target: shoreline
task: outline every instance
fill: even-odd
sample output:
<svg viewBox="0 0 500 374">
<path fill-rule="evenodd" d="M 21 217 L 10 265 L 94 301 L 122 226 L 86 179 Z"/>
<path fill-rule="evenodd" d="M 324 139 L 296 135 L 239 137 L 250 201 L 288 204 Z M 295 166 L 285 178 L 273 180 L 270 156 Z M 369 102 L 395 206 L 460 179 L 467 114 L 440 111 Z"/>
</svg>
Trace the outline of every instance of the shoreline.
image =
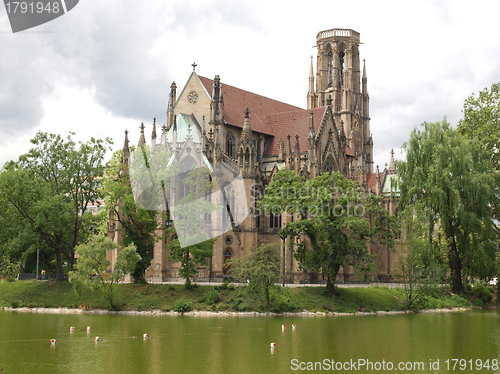
<svg viewBox="0 0 500 374">
<path fill-rule="evenodd" d="M 76 314 L 80 315 L 89 314 L 102 314 L 129 315 L 173 316 L 208 317 L 328 317 L 351 316 L 373 316 L 411 314 L 428 313 L 439 313 L 460 312 L 473 310 L 473 308 L 463 308 L 465 307 L 456 308 L 426 309 L 418 312 L 409 311 L 388 311 L 358 312 L 351 313 L 343 312 L 308 312 L 310 311 L 277 313 L 269 312 L 265 313 L 261 312 L 239 312 L 223 311 L 219 312 L 205 311 L 192 311 L 183 313 L 172 311 L 165 312 L 160 310 L 144 311 L 113 311 L 102 309 L 92 309 L 88 310 L 78 308 L 74 309 L 70 308 L 38 308 L 21 307 L 19 308 L 5 307 L 0 310 L 12 312 L 31 313 L 60 314 Z"/>
</svg>

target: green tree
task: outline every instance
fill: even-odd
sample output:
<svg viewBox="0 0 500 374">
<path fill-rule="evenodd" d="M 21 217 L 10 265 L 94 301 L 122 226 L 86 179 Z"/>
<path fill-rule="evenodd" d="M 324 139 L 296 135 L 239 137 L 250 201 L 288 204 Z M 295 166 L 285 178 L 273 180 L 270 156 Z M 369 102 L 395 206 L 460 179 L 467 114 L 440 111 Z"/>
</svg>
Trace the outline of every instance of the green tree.
<svg viewBox="0 0 500 374">
<path fill-rule="evenodd" d="M 168 243 L 167 249 L 170 250 L 169 259 L 174 262 L 180 262 L 181 266 L 179 271 L 179 275 L 185 279 L 185 287 L 189 289 L 192 285 L 192 280 L 195 274 L 197 274 L 196 265 L 202 266 L 207 264 L 207 258 L 212 257 L 212 249 L 215 239 L 212 239 L 185 247 L 181 247 L 178 237 Z"/>
<path fill-rule="evenodd" d="M 464 117 L 459 121 L 458 130 L 464 137 L 477 139 L 487 150 L 493 166 L 498 171 L 500 171 L 500 83 L 494 83 L 488 91 L 487 87 L 476 96 L 473 94 L 466 99 L 464 103 L 463 113 Z M 500 191 L 497 190 L 494 207 L 497 220 L 500 216 Z"/>
<path fill-rule="evenodd" d="M 75 284 L 75 289 L 78 293 L 83 288 L 95 288 L 100 291 L 112 310 L 117 310 L 114 290 L 115 284 L 123 275 L 131 273 L 135 268 L 136 263 L 140 260 L 140 255 L 136 252 L 136 247 L 132 244 L 120 250 L 117 257 L 112 270 L 108 272 L 108 268 L 110 263 L 106 256 L 107 252 L 118 248 L 118 245 L 111 240 L 103 236 L 95 236 L 88 242 L 77 246 L 75 250 L 78 256 L 76 270 L 70 273 L 70 282 Z"/>
<path fill-rule="evenodd" d="M 110 160 L 107 164 L 106 171 L 102 183 L 102 193 L 105 195 L 106 207 L 108 211 L 112 211 L 111 222 L 122 234 L 122 245 L 127 246 L 133 243 L 136 247 L 137 251 L 141 258 L 136 264 L 135 268 L 132 274 L 135 283 L 145 283 L 145 271 L 151 264 L 151 258 L 150 253 L 155 243 L 161 238 L 154 232 L 161 228 L 162 216 L 159 210 L 142 208 L 138 205 L 134 196 L 130 179 L 129 171 L 128 159 L 123 157 L 123 150 L 118 150 L 112 156 Z M 137 167 L 133 169 L 135 173 L 147 172 Z"/>
<path fill-rule="evenodd" d="M 19 270 L 19 265 L 12 262 L 5 256 L 0 256 L 0 279 L 10 282 L 14 281 L 16 279 L 16 275 Z"/>
<path fill-rule="evenodd" d="M 264 297 L 266 303 L 269 308 L 270 304 L 270 291 L 273 286 L 279 279 L 279 268 L 280 260 L 277 245 L 273 243 L 266 243 L 252 249 L 252 253 L 248 255 L 239 258 L 231 259 L 229 263 L 231 274 L 242 283 L 249 281 L 248 286 L 249 294 L 258 299 Z"/>
<path fill-rule="evenodd" d="M 9 236 L 1 238 L 3 247 L 14 244 L 18 255 L 28 249 L 33 251 L 37 246 L 52 250 L 56 257 L 57 279 L 63 280 L 62 262 L 65 257 L 72 266 L 74 262 L 74 248 L 78 242 L 79 233 L 82 227 L 83 217 L 89 204 L 98 201 L 102 198 L 98 190 L 98 182 L 104 171 L 103 158 L 110 140 L 91 139 L 86 142 L 75 143 L 70 137 L 75 134 L 71 133 L 64 139 L 60 135 L 38 132 L 31 142 L 34 146 L 25 154 L 20 156 L 19 161 L 7 163 L 0 174 L 0 209 L 9 221 Z"/>
<path fill-rule="evenodd" d="M 418 202 L 401 212 L 402 231 L 403 231 L 402 249 L 399 254 L 399 261 L 396 267 L 396 274 L 404 284 L 406 297 L 407 307 L 412 310 L 417 310 L 424 307 L 425 289 L 429 286 L 435 286 L 443 281 L 449 268 L 446 263 L 447 244 L 441 229 L 434 227 L 432 222 L 430 209 L 424 206 L 422 202 Z"/>
<path fill-rule="evenodd" d="M 289 223 L 279 231 L 278 235 L 282 238 L 291 237 L 297 242 L 295 256 L 302 266 L 314 271 L 323 273 L 327 278 L 326 288 L 330 292 L 334 291 L 335 279 L 341 267 L 351 265 L 365 267 L 371 260 L 366 248 L 367 241 L 370 234 L 369 221 L 365 216 L 364 196 L 357 183 L 344 177 L 338 172 L 324 173 L 306 181 L 304 177 L 297 174 L 293 171 L 283 169 L 278 172 L 269 186 L 264 196 L 260 199 L 259 204 L 260 209 L 277 215 L 283 212 L 299 214 L 299 219 Z"/>
<path fill-rule="evenodd" d="M 433 123 L 422 123 L 422 130 L 414 129 L 409 140 L 403 147 L 406 152 L 406 161 L 399 164 L 398 169 L 401 180 L 400 187 L 400 211 L 410 209 L 418 203 L 429 210 L 429 231 L 439 224 L 448 245 L 447 257 L 450 269 L 453 292 L 460 294 L 463 290 L 462 278 L 465 270 L 471 275 L 476 275 L 470 263 L 484 256 L 490 257 L 483 249 L 492 238 L 492 210 L 491 205 L 500 175 L 494 171 L 486 151 L 476 140 L 464 138 L 445 121 Z M 489 262 L 495 262 L 493 256 Z"/>
<path fill-rule="evenodd" d="M 487 149 L 491 157 L 492 163 L 497 170 L 500 168 L 500 83 L 493 83 L 490 90 L 486 88 L 479 93 L 478 97 L 473 94 L 466 99 L 464 103 L 463 113 L 464 117 L 459 121 L 458 130 L 463 136 L 477 138 Z"/>
</svg>

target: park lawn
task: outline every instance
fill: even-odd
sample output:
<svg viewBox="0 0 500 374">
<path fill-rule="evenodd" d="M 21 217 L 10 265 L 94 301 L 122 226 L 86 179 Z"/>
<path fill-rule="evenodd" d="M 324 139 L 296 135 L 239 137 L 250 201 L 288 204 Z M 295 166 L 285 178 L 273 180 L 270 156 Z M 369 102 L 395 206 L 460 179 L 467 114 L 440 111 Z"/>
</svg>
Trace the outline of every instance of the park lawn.
<svg viewBox="0 0 500 374">
<path fill-rule="evenodd" d="M 114 292 L 119 310 L 151 311 L 156 310 L 164 311 L 177 310 L 179 299 L 189 305 L 189 309 L 201 311 L 248 311 L 299 312 L 303 311 L 348 313 L 384 311 L 400 311 L 405 309 L 404 291 L 400 289 L 389 289 L 385 287 L 370 287 L 336 288 L 334 295 L 329 295 L 324 287 L 276 288 L 276 306 L 266 310 L 251 310 L 239 307 L 245 297 L 243 288 L 225 284 L 221 286 L 196 286 L 188 290 L 183 285 L 153 284 L 136 285 L 132 284 L 116 284 Z M 72 283 L 66 282 L 32 281 L 18 281 L 10 282 L 0 281 L 0 307 L 23 307 L 99 309 L 107 309 L 107 303 L 98 290 L 86 290 L 78 294 L 74 291 Z M 467 306 L 467 300 L 454 296 L 448 292 L 443 292 L 439 303 L 434 302 L 428 306 L 446 308 Z M 220 295 L 216 302 L 210 302 L 206 294 L 210 291 Z"/>
</svg>

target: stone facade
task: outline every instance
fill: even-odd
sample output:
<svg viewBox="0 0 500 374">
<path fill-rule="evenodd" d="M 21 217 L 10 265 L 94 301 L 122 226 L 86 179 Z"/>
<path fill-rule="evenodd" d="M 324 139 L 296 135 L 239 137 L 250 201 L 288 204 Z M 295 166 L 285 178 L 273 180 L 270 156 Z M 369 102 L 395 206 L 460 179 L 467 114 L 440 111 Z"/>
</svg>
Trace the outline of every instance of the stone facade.
<svg viewBox="0 0 500 374">
<path fill-rule="evenodd" d="M 387 183 L 395 173 L 393 156 L 391 160 L 391 168 L 373 174 L 373 141 L 370 130 L 369 102 L 365 62 L 362 71 L 359 54 L 360 34 L 352 30 L 334 29 L 318 33 L 316 40 L 317 53 L 315 74 L 312 56 L 307 97 L 307 109 L 296 107 L 222 83 L 218 75 L 213 79 L 200 76 L 195 71 L 196 66 L 178 96 L 176 84 L 172 82 L 167 109 L 166 125 L 162 127 L 161 139 L 156 138 L 156 120 L 153 124 L 151 148 L 168 147 L 180 164 L 193 155 L 193 149 L 204 157 L 195 157 L 189 162 L 207 166 L 212 174 L 216 173 L 218 164 L 223 163 L 236 176 L 241 173 L 252 214 L 240 222 L 236 211 L 232 207 L 235 197 L 227 186 L 228 181 L 222 180 L 220 186 L 213 187 L 225 190 L 225 201 L 231 226 L 229 230 L 218 236 L 209 265 L 199 268 L 198 280 L 222 280 L 227 276 L 224 264 L 229 258 L 244 256 L 261 241 L 276 242 L 285 253 L 286 280 L 296 282 L 322 280 L 321 275 L 299 271 L 290 243 L 282 243 L 276 234 L 288 218 L 257 211 L 255 203 L 279 169 L 286 168 L 311 178 L 325 171 L 338 171 L 357 182 L 367 190 L 384 195 L 384 203 L 393 213 L 392 191 L 387 192 Z M 147 273 L 147 281 L 165 281 L 178 278 L 180 265 L 167 260 L 166 241 L 158 241 L 154 247 L 151 265 Z M 381 278 L 394 267 L 394 259 L 384 246 L 374 245 L 369 251 L 379 254 L 377 262 Z M 343 269 L 339 280 L 353 280 L 351 269 Z M 119 241 L 119 229 L 110 224 L 110 236 Z M 220 226 L 221 218 L 211 217 L 210 227 Z M 138 143 L 145 144 L 144 126 Z M 174 184 L 177 196 L 182 186 Z"/>
</svg>

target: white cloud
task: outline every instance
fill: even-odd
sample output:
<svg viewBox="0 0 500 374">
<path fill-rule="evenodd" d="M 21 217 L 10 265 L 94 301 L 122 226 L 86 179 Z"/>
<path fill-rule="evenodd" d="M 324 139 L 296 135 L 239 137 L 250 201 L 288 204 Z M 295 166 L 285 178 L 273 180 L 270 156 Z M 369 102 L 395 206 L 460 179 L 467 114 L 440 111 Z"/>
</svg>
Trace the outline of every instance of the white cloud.
<svg viewBox="0 0 500 374">
<path fill-rule="evenodd" d="M 500 4 L 496 1 L 435 1 L 403 2 L 394 0 L 337 2 L 310 1 L 296 8 L 285 1 L 267 1 L 239 2 L 219 0 L 205 1 L 150 1 L 141 3 L 126 0 L 118 2 L 81 2 L 67 15 L 23 34 L 0 33 L 0 41 L 5 58 L 0 61 L 0 147 L 0 165 L 29 149 L 29 140 L 39 129 L 64 134 L 71 130 L 83 138 L 113 136 L 116 149 L 123 144 L 123 130 L 129 128 L 131 143 L 137 142 L 140 122 L 150 125 L 154 116 L 164 124 L 169 87 L 173 80 L 181 90 L 192 69 L 191 62 L 197 61 L 197 73 L 211 78 L 218 73 L 223 82 L 295 105 L 305 107 L 310 55 L 316 55 L 315 38 L 319 31 L 332 28 L 351 28 L 361 33 L 360 58 L 366 58 L 375 162 L 381 165 L 389 161 L 391 147 L 397 149 L 407 140 L 411 130 L 422 122 L 440 120 L 446 115 L 452 125 L 459 121 L 464 98 L 499 80 L 500 39 L 496 21 Z M 0 31 L 9 29 L 3 7 L 0 11 Z"/>
</svg>

